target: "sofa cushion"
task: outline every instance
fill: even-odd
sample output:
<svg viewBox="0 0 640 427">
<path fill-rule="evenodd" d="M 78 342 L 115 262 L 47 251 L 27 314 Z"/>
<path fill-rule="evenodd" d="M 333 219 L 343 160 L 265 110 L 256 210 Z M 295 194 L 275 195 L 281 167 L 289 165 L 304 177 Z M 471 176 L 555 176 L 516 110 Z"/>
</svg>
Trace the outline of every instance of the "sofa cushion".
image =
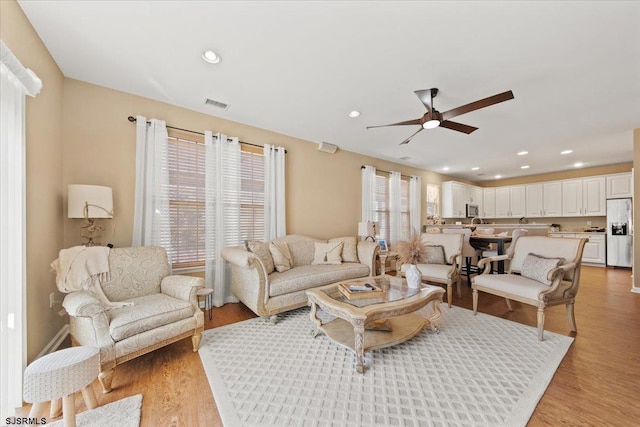
<svg viewBox="0 0 640 427">
<path fill-rule="evenodd" d="M 109 318 L 109 331 L 112 338 L 117 342 L 141 333 L 191 317 L 194 313 L 194 307 L 191 303 L 159 293 L 131 299 L 134 305 L 107 311 Z"/>
<path fill-rule="evenodd" d="M 283 272 L 290 269 L 292 265 L 291 255 L 286 241 L 273 241 L 269 243 L 269 249 L 273 259 L 275 270 L 279 272 Z"/>
<path fill-rule="evenodd" d="M 292 258 L 292 267 L 296 267 L 302 265 L 309 265 L 313 262 L 315 247 L 315 242 L 326 242 L 326 240 L 319 240 L 307 236 L 297 235 L 289 235 L 273 239 L 274 242 L 285 241 L 289 248 Z"/>
<path fill-rule="evenodd" d="M 267 275 L 274 271 L 275 268 L 272 256 L 269 250 L 269 244 L 265 242 L 255 241 L 250 241 L 248 245 L 251 252 L 255 254 L 260 260 L 265 268 Z"/>
<path fill-rule="evenodd" d="M 541 282 L 515 274 L 479 274 L 474 279 L 474 286 L 484 287 L 527 298 L 536 301 L 540 292 L 548 291 L 549 287 Z"/>
<path fill-rule="evenodd" d="M 282 273 L 275 272 L 269 275 L 269 295 L 273 297 L 328 284 L 334 283 L 339 281 L 369 276 L 369 266 L 358 263 L 344 263 L 337 265 L 309 265 L 296 267 Z"/>
<path fill-rule="evenodd" d="M 565 262 L 565 258 L 550 258 L 530 253 L 529 253 L 524 260 L 522 266 L 521 275 L 534 280 L 549 286 L 553 283 L 548 279 L 548 275 L 551 270 L 556 268 Z"/>
<path fill-rule="evenodd" d="M 452 265 L 442 264 L 417 264 L 416 266 L 421 273 L 424 280 L 429 280 L 446 281 L 450 279 L 449 275 L 452 269 Z M 406 272 L 410 265 L 411 264 L 404 264 L 400 267 L 402 272 Z"/>
<path fill-rule="evenodd" d="M 315 247 L 314 258 L 312 263 L 313 265 L 332 264 L 334 265 L 342 263 L 342 251 L 344 244 L 343 242 L 322 243 L 316 242 Z"/>
<path fill-rule="evenodd" d="M 342 241 L 344 244 L 342 252 L 342 262 L 353 262 L 358 263 L 360 262 L 357 253 L 357 241 L 356 237 L 352 236 L 353 237 L 342 237 L 330 239 L 328 243 L 338 242 Z"/>
</svg>

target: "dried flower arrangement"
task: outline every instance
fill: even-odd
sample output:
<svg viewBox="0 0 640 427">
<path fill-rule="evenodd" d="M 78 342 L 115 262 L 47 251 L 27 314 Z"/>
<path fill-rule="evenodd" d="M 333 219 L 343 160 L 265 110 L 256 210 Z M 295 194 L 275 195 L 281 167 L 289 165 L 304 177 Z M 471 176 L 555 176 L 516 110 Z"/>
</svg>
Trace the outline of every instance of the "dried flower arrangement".
<svg viewBox="0 0 640 427">
<path fill-rule="evenodd" d="M 423 242 L 420 234 L 414 234 L 406 241 L 399 241 L 395 247 L 398 253 L 400 261 L 407 264 L 419 264 L 425 255 L 427 248 Z"/>
</svg>

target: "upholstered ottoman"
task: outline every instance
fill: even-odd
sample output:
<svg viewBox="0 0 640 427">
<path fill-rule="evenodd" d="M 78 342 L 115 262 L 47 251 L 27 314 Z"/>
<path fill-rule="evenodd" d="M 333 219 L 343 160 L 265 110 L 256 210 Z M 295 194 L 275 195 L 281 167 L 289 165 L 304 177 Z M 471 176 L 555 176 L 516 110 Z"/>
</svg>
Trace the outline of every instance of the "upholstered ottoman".
<svg viewBox="0 0 640 427">
<path fill-rule="evenodd" d="M 56 416 L 55 412 L 59 412 L 59 399 L 62 398 L 64 427 L 75 427 L 75 404 L 74 393 L 81 389 L 87 408 L 92 409 L 97 406 L 96 399 L 90 384 L 98 377 L 99 369 L 99 351 L 96 347 L 80 346 L 60 350 L 44 356 L 36 360 L 27 367 L 24 373 L 24 387 L 23 396 L 25 401 L 33 404 L 30 413 L 30 417 L 35 417 L 46 401 L 51 401 L 51 416 Z"/>
</svg>

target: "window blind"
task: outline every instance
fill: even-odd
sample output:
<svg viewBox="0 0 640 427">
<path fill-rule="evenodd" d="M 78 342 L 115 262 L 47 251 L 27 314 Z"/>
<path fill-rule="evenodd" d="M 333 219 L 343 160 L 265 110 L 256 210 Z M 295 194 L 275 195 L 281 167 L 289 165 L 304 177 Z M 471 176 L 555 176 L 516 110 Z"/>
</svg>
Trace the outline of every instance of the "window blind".
<svg viewBox="0 0 640 427">
<path fill-rule="evenodd" d="M 380 175 L 376 175 L 375 202 L 375 213 L 376 217 L 375 221 L 378 221 L 379 227 L 376 237 L 378 239 L 385 239 L 388 243 L 390 240 L 390 211 L 389 188 L 389 180 L 388 176 Z M 402 240 L 407 240 L 411 233 L 409 207 L 409 181 L 403 177 L 401 181 L 401 224 Z"/>
<path fill-rule="evenodd" d="M 169 187 L 171 235 L 171 262 L 174 268 L 183 268 L 203 266 L 205 258 L 205 148 L 203 143 L 170 137 L 168 151 Z M 225 234 L 225 245 L 238 245 L 244 240 L 261 239 L 264 232 L 264 180 L 263 175 L 264 163 L 262 154 L 242 150 L 240 170 L 228 170 L 230 174 L 240 174 L 241 185 L 239 219 L 240 233 Z M 230 212 L 236 209 L 237 201 L 227 200 Z"/>
</svg>

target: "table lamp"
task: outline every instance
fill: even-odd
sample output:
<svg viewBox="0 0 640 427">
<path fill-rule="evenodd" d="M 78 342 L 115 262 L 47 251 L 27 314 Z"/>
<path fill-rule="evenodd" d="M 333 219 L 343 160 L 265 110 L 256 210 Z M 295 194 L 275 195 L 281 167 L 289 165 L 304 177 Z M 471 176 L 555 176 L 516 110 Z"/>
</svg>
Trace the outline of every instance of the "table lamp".
<svg viewBox="0 0 640 427">
<path fill-rule="evenodd" d="M 358 235 L 363 238 L 364 241 L 370 238 L 375 242 L 376 228 L 376 222 L 366 221 L 368 222 L 359 222 L 358 227 Z"/>
<path fill-rule="evenodd" d="M 81 237 L 87 239 L 86 246 L 100 245 L 100 243 L 94 240 L 101 235 L 103 228 L 95 223 L 95 219 L 106 218 L 113 219 L 113 203 L 112 190 L 110 187 L 91 185 L 68 185 L 68 218 L 80 218 L 86 220 L 86 224 L 82 226 Z"/>
</svg>

